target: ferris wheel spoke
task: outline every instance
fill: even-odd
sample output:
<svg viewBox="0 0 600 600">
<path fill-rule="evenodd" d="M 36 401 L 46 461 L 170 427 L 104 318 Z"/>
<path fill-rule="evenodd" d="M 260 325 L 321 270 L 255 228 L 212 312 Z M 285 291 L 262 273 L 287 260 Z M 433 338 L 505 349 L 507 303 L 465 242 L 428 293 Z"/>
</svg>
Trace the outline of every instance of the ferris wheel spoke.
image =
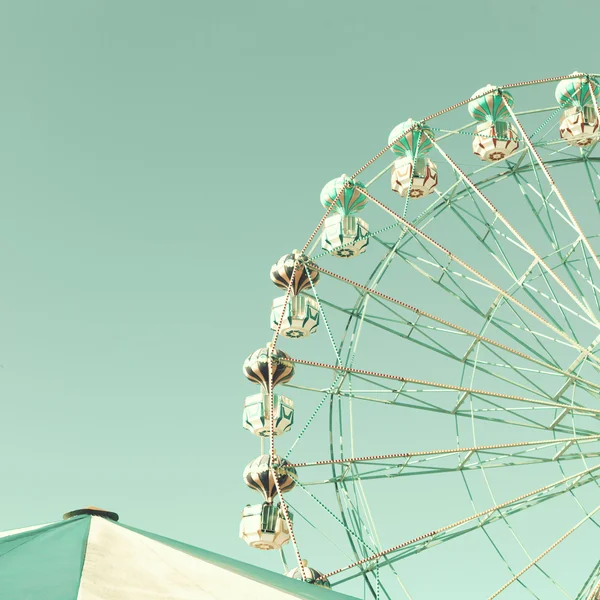
<svg viewBox="0 0 600 600">
<path fill-rule="evenodd" d="M 524 568 L 489 597 L 488 600 L 492 600 L 499 595 L 523 575 L 531 568 L 537 565 L 537 563 L 554 549 L 575 531 L 590 519 L 596 513 L 600 510 L 600 504 L 594 510 L 589 513 L 551 545 L 533 560 Z"/>
<path fill-rule="evenodd" d="M 399 389 L 401 390 L 391 390 L 394 395 L 393 399 L 385 399 L 381 397 L 366 396 L 362 393 L 352 392 L 341 392 L 340 395 L 350 398 L 404 408 L 430 411 L 451 416 L 463 417 L 469 419 L 473 418 L 504 425 L 511 425 L 524 426 L 546 430 L 551 426 L 534 418 L 534 414 L 544 410 L 538 408 L 508 407 L 495 404 L 488 399 L 482 400 L 492 408 L 481 408 L 469 411 L 459 407 L 469 395 L 464 393 L 457 402 L 450 400 L 448 408 L 444 408 L 438 403 L 428 402 L 415 394 L 415 390 Z M 403 397 L 405 401 L 398 399 Z M 498 414 L 503 416 L 494 416 Z"/>
<path fill-rule="evenodd" d="M 364 391 L 337 391 L 336 395 L 349 400 L 354 399 L 398 408 L 427 411 L 448 416 L 479 420 L 506 426 L 517 426 L 546 431 L 551 430 L 563 434 L 574 434 L 582 436 L 594 435 L 595 431 L 576 425 L 561 425 L 561 419 L 571 412 L 565 409 L 555 418 L 550 417 L 543 422 L 527 416 L 527 414 L 545 412 L 550 409 L 540 408 L 506 407 L 492 403 L 489 399 L 483 400 L 492 408 L 488 409 L 461 410 L 451 401 L 450 407 L 445 409 L 438 404 L 427 402 L 410 391 L 392 388 L 385 390 L 393 395 L 393 399 L 365 395 Z M 292 384 L 285 384 L 285 387 L 312 392 L 330 394 L 327 390 Z M 469 396 L 464 393 L 459 400 L 459 404 Z M 406 398 L 409 402 L 403 402 L 398 398 Z M 512 419 L 507 416 L 496 416 L 495 415 L 510 415 Z M 285 458 L 289 457 L 289 451 Z"/>
<path fill-rule="evenodd" d="M 492 398 L 514 401 L 520 403 L 530 404 L 550 409 L 559 409 L 594 418 L 599 418 L 600 410 L 579 405 L 573 403 L 569 404 L 525 397 L 488 390 L 478 389 L 439 382 L 426 381 L 403 376 L 327 364 L 295 358 L 277 359 L 282 363 L 289 363 L 330 370 L 334 372 L 350 373 L 369 378 L 397 381 L 405 385 L 410 383 L 425 389 L 429 388 L 454 392 L 460 392 L 469 396 L 486 400 Z M 401 388 L 398 393 L 405 393 Z"/>
<path fill-rule="evenodd" d="M 324 575 L 328 579 L 361 565 L 366 565 L 365 570 L 371 569 L 372 562 L 384 556 L 389 556 L 390 562 L 395 562 L 435 546 L 484 527 L 486 528 L 507 516 L 521 512 L 595 481 L 600 478 L 600 464 L 569 476 L 487 509 L 455 522 L 441 527 L 343 567 Z M 337 582 L 338 585 L 362 574 L 357 573 Z M 586 519 L 592 514 L 590 512 Z"/>
<path fill-rule="evenodd" d="M 592 458 L 600 457 L 600 451 L 579 452 L 576 445 L 598 442 L 600 434 L 590 436 L 553 439 L 504 444 L 401 453 L 376 456 L 344 458 L 292 464 L 294 468 L 319 467 L 333 464 L 360 467 L 364 470 L 347 469 L 338 477 L 315 481 L 303 480 L 303 486 L 320 485 L 343 481 L 378 479 L 387 479 L 410 475 L 444 473 L 490 468 L 519 466 L 532 464 L 553 463 L 578 459 L 582 456 Z M 442 461 L 441 466 L 434 463 Z"/>
<path fill-rule="evenodd" d="M 561 410 L 554 416 L 558 409 L 551 406 L 517 406 L 513 407 L 500 405 L 489 397 L 482 397 L 466 392 L 460 393 L 458 400 L 453 400 L 455 390 L 416 388 L 408 388 L 405 381 L 399 388 L 385 385 L 382 381 L 352 373 L 352 378 L 373 385 L 373 389 L 343 389 L 335 386 L 341 379 L 338 374 L 335 383 L 327 388 L 318 388 L 290 383 L 284 384 L 285 387 L 323 394 L 321 402 L 301 432 L 286 456 L 287 459 L 326 398 L 333 394 L 350 401 L 354 399 L 399 408 L 428 411 L 446 415 L 481 420 L 504 425 L 513 425 L 545 430 L 551 430 L 567 434 L 572 433 L 583 436 L 592 435 L 596 432 L 574 424 L 561 425 L 561 421 L 569 414 L 574 414 L 571 408 L 571 403 L 559 403 Z M 439 393 L 452 394 L 445 407 L 440 401 L 426 400 L 428 392 L 439 398 Z M 482 403 L 480 408 L 463 408 L 462 406 L 470 396 Z M 569 386 L 563 386 L 552 398 L 558 400 L 565 394 Z M 548 415 L 543 421 L 535 418 L 535 415 Z"/>
<path fill-rule="evenodd" d="M 326 485 L 342 481 L 365 481 L 381 479 L 387 480 L 396 478 L 423 475 L 430 476 L 436 474 L 446 474 L 456 472 L 466 472 L 484 469 L 514 467 L 547 463 L 561 463 L 566 461 L 579 460 L 583 458 L 596 458 L 600 456 L 600 452 L 595 452 L 560 455 L 556 460 L 540 456 L 521 456 L 520 454 L 506 455 L 490 452 L 485 452 L 480 456 L 469 456 L 464 459 L 470 462 L 452 467 L 437 466 L 430 464 L 415 463 L 407 464 L 403 462 L 393 465 L 382 465 L 375 462 L 367 463 L 368 467 L 353 473 L 347 471 L 337 477 L 323 480 L 307 480 L 303 485 L 310 486 Z"/>
</svg>

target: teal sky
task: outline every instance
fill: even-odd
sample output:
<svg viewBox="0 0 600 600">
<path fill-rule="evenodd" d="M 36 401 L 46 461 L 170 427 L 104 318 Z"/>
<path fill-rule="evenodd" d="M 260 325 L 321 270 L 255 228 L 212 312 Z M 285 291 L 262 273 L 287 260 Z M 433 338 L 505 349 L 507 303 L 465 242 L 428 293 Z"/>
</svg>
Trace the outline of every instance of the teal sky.
<svg viewBox="0 0 600 600">
<path fill-rule="evenodd" d="M 489 82 L 498 84 L 581 71 L 599 71 L 597 29 L 600 7 L 589 1 L 584 11 L 557 1 L 509 0 L 505 2 L 290 1 L 226 2 L 135 0 L 0 0 L 0 194 L 3 214 L 0 220 L 2 445 L 0 530 L 56 520 L 68 510 L 92 504 L 120 512 L 123 522 L 264 566 L 278 568 L 277 560 L 249 550 L 237 537 L 241 507 L 257 498 L 240 482 L 243 468 L 258 452 L 258 444 L 240 427 L 243 398 L 254 391 L 241 374 L 242 359 L 269 339 L 268 309 L 275 290 L 268 278 L 269 266 L 283 254 L 303 244 L 323 212 L 317 198 L 323 184 L 343 172 L 353 172 L 384 145 L 392 127 L 409 117 L 418 118 L 459 101 Z"/>
</svg>

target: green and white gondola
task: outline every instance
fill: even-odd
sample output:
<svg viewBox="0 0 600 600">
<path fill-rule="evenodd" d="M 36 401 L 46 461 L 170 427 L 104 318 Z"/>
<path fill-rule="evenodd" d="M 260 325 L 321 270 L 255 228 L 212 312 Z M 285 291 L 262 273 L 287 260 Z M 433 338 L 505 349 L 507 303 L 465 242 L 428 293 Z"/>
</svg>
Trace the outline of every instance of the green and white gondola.
<svg viewBox="0 0 600 600">
<path fill-rule="evenodd" d="M 431 194 L 438 185 L 438 174 L 436 165 L 426 156 L 433 146 L 434 135 L 432 130 L 424 124 L 416 124 L 411 118 L 394 128 L 387 139 L 393 153 L 400 157 L 395 160 L 391 176 L 391 188 L 402 197 L 406 198 L 417 199 Z"/>
<path fill-rule="evenodd" d="M 586 147 L 597 141 L 599 136 L 599 122 L 597 108 L 597 101 L 593 100 L 598 97 L 600 90 L 598 80 L 575 72 L 571 78 L 560 81 L 556 89 L 555 96 L 560 106 L 566 108 L 560 120 L 559 132 L 562 139 L 571 146 Z"/>
<path fill-rule="evenodd" d="M 354 180 L 344 174 L 339 177 L 328 182 L 321 191 L 320 198 L 321 203 L 327 210 L 332 205 L 330 216 L 326 218 L 321 239 L 322 248 L 334 256 L 341 258 L 353 258 L 365 252 L 369 241 L 366 236 L 369 230 L 366 222 L 358 217 L 358 213 L 364 208 L 367 202 L 367 197 L 363 192 L 364 184 Z"/>
<path fill-rule="evenodd" d="M 474 120 L 478 121 L 476 128 L 476 134 L 473 140 L 473 153 L 485 162 L 495 162 L 503 160 L 514 154 L 519 148 L 518 134 L 509 121 L 511 116 L 506 104 L 512 107 L 514 102 L 513 98 L 508 92 L 504 92 L 496 87 L 489 84 L 478 90 L 471 96 L 472 100 L 468 105 L 468 110 Z"/>
</svg>

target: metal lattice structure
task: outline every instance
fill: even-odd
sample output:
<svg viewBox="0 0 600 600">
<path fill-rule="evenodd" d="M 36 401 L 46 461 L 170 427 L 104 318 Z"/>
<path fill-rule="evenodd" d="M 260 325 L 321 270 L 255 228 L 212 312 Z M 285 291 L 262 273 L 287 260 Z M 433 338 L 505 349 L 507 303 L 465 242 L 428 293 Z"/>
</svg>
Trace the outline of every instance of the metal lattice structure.
<svg viewBox="0 0 600 600">
<path fill-rule="evenodd" d="M 599 553 L 592 548 L 600 535 L 600 376 L 600 180 L 598 75 L 577 74 L 502 86 L 486 86 L 467 99 L 419 121 L 408 120 L 393 130 L 387 146 L 353 174 L 330 181 L 320 196 L 326 212 L 303 247 L 274 264 L 270 278 L 286 293 L 272 304 L 270 344 L 247 359 L 244 373 L 262 390 L 247 399 L 244 426 L 261 438 L 263 457 L 246 468 L 246 483 L 264 494 L 266 502 L 242 522 L 242 535 L 249 544 L 278 550 L 290 540 L 297 567 L 291 576 L 376 598 L 425 598 L 436 592 L 450 597 L 459 557 L 451 548 L 474 542 L 469 584 L 454 593 L 473 598 L 515 597 L 595 599 L 600 587 Z M 318 554 L 320 572 L 305 565 L 305 553 Z M 303 540 L 321 535 L 333 544 L 321 552 L 319 542 Z M 553 564 L 567 556 L 568 571 Z"/>
</svg>

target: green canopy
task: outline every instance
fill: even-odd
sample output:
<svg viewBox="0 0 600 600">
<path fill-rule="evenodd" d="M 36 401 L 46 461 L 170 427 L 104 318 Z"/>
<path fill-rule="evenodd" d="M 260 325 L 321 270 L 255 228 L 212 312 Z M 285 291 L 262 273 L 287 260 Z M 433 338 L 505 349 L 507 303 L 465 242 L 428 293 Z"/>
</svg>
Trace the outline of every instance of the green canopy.
<svg viewBox="0 0 600 600">
<path fill-rule="evenodd" d="M 352 600 L 347 596 L 177 541 L 121 524 L 93 510 L 56 523 L 0 533 L 0 599 L 5 600 L 161 600 L 281 600 L 305 599 L 316 600 Z"/>
</svg>

